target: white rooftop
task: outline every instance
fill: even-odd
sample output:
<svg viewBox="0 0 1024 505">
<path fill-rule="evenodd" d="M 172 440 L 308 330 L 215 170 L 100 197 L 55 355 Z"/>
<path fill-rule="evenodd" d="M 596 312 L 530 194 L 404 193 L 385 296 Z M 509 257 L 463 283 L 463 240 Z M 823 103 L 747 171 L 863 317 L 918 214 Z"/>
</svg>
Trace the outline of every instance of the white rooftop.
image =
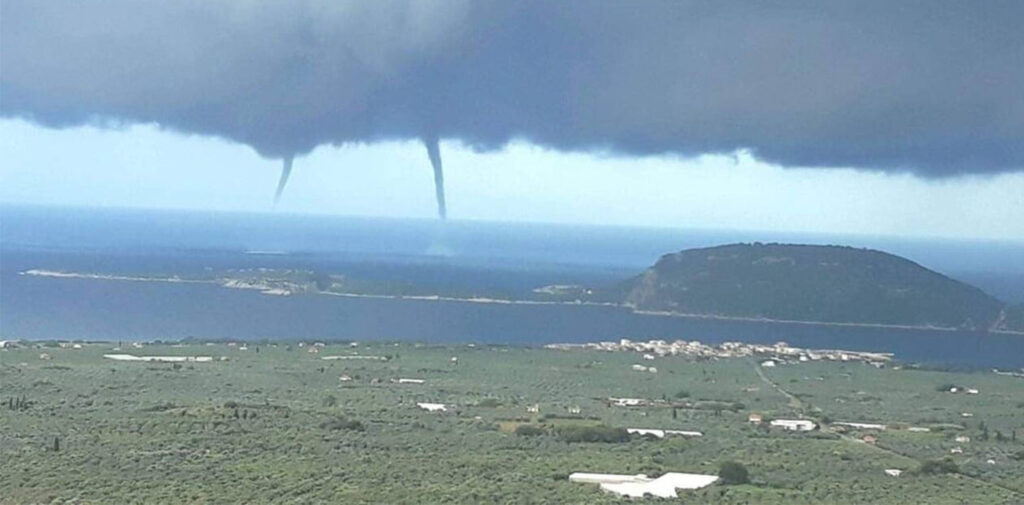
<svg viewBox="0 0 1024 505">
<path fill-rule="evenodd" d="M 127 354 L 104 354 L 103 357 L 109 359 L 121 361 L 138 361 L 179 362 L 209 362 L 214 360 L 209 356 L 138 356 Z"/>
<path fill-rule="evenodd" d="M 416 405 L 425 410 L 433 412 L 436 411 L 447 411 L 445 404 L 433 403 L 425 403 L 421 402 Z"/>
<path fill-rule="evenodd" d="M 649 496 L 664 498 L 676 498 L 678 489 L 698 489 L 709 485 L 717 481 L 719 477 L 714 475 L 709 475 L 669 472 L 655 479 L 651 479 L 645 475 L 630 475 L 579 473 L 574 473 L 569 476 L 569 480 L 573 482 L 594 483 L 599 484 L 602 490 L 624 496 L 638 498 Z"/>
</svg>

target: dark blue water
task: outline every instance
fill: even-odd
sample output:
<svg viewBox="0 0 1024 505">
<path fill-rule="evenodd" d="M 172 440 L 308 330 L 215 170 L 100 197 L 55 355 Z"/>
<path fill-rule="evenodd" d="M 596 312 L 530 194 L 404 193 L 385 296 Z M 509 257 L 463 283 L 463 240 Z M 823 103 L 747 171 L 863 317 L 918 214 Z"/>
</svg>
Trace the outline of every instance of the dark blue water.
<svg viewBox="0 0 1024 505">
<path fill-rule="evenodd" d="M 167 339 L 189 337 L 247 339 L 273 338 L 393 340 L 535 344 L 632 338 L 693 339 L 714 343 L 730 340 L 768 343 L 783 340 L 797 346 L 895 352 L 903 360 L 985 367 L 1024 368 L 1024 337 L 972 333 L 797 325 L 641 316 L 616 307 L 509 305 L 345 298 L 319 295 L 280 297 L 213 286 L 31 277 L 17 274 L 28 268 L 123 274 L 184 273 L 233 268 L 305 268 L 366 278 L 407 280 L 419 285 L 517 294 L 548 283 L 613 284 L 637 272 L 663 253 L 688 247 L 752 240 L 850 244 L 887 249 L 944 272 L 994 272 L 1011 294 L 1021 287 L 1011 279 L 1024 272 L 1024 245 L 995 243 L 927 242 L 884 238 L 477 223 L 452 223 L 267 215 L 0 207 L 0 338 Z"/>
</svg>

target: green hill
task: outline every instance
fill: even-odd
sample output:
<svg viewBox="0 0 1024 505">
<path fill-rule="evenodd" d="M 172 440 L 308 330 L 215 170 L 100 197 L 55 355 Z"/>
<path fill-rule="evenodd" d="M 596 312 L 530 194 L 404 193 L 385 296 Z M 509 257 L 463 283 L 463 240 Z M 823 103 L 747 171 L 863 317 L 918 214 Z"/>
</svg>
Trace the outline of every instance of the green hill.
<svg viewBox="0 0 1024 505">
<path fill-rule="evenodd" d="M 925 268 L 909 260 L 879 251 L 846 247 L 754 243 L 685 250 L 664 256 L 650 269 L 623 284 L 625 303 L 639 310 L 722 316 L 817 322 L 925 326 L 987 330 L 1018 330 L 1017 307 L 1007 310 L 1003 303 L 979 289 Z"/>
</svg>

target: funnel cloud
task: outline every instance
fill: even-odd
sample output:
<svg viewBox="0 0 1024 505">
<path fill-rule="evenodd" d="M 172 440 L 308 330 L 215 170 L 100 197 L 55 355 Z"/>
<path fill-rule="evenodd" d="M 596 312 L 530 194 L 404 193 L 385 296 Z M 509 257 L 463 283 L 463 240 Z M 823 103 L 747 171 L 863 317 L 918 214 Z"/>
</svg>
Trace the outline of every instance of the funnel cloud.
<svg viewBox="0 0 1024 505">
<path fill-rule="evenodd" d="M 447 208 L 445 198 L 444 177 L 442 163 L 440 155 L 439 140 L 435 137 L 425 137 L 424 141 L 427 151 L 429 159 L 433 169 L 435 189 L 435 193 L 438 215 L 442 219 L 446 219 L 447 215 Z"/>
<path fill-rule="evenodd" d="M 274 195 L 274 204 L 276 205 L 279 201 L 289 179 L 291 173 L 293 162 L 293 157 L 287 155 L 283 160 L 282 172 Z"/>
<path fill-rule="evenodd" d="M 454 140 L 477 150 L 499 149 L 515 139 L 552 149 L 628 156 L 726 154 L 744 151 L 759 159 L 786 167 L 839 167 L 888 172 L 907 172 L 928 178 L 1021 171 L 1024 161 L 1024 3 L 1017 1 L 858 1 L 655 2 L 406 0 L 352 1 L 241 2 L 225 0 L 51 2 L 4 0 L 0 17 L 0 116 L 26 119 L 48 127 L 150 123 L 182 133 L 214 136 L 249 145 L 264 157 L 284 160 L 280 189 L 284 187 L 292 159 L 320 146 L 398 140 L 423 140 L 434 172 L 439 215 L 446 214 L 438 140 Z"/>
</svg>

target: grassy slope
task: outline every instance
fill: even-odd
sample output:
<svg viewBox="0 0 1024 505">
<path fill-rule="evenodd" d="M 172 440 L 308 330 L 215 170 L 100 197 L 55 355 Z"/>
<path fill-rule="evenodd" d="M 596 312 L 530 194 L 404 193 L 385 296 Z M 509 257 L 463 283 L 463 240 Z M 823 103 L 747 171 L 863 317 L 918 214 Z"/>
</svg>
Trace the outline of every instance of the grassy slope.
<svg viewBox="0 0 1024 505">
<path fill-rule="evenodd" d="M 916 460 L 948 455 L 950 432 L 912 435 L 891 430 L 879 438 L 910 457 L 821 434 L 798 435 L 756 430 L 744 421 L 751 410 L 774 416 L 795 416 L 790 400 L 764 384 L 748 361 L 693 362 L 680 357 L 657 360 L 658 374 L 631 371 L 637 355 L 521 349 L 363 344 L 360 353 L 398 355 L 390 362 L 327 362 L 299 348 L 261 346 L 261 353 L 224 346 L 149 346 L 141 353 L 228 355 L 231 361 L 182 365 L 113 362 L 99 357 L 111 347 L 99 344 L 82 350 L 0 350 L 0 401 L 23 395 L 36 403 L 21 413 L 0 406 L 0 503 L 46 503 L 76 500 L 80 503 L 186 502 L 303 503 L 621 503 L 591 486 L 567 482 L 571 471 L 654 473 L 666 471 L 713 472 L 723 459 L 741 460 L 749 467 L 756 485 L 735 487 L 714 486 L 688 495 L 687 503 L 831 503 L 1008 503 L 1023 496 L 967 477 L 917 476 L 885 477 L 883 468 L 914 468 Z M 960 411 L 974 412 L 968 429 L 976 439 L 979 420 L 1006 433 L 1015 428 L 1024 439 L 1024 388 L 1019 380 L 995 375 L 881 370 L 860 364 L 804 364 L 765 370 L 769 379 L 802 398 L 806 411 L 859 420 L 961 423 Z M 510 419 L 532 421 L 525 408 L 537 402 L 543 413 L 565 414 L 573 404 L 611 426 L 698 429 L 704 438 L 651 441 L 637 439 L 624 444 L 566 443 L 551 435 L 519 437 L 498 431 L 497 423 Z M 1024 442 L 972 442 L 958 460 L 966 470 L 988 481 L 1024 491 L 1024 464 L 1006 456 L 1024 448 Z M 693 400 L 743 402 L 745 410 L 721 413 L 681 409 L 676 420 L 667 409 L 625 409 L 606 407 L 600 399 L 610 396 L 671 397 L 684 389 Z M 363 422 L 366 431 L 329 431 L 320 424 L 339 415 Z M 935 387 L 946 382 L 981 388 L 983 395 L 972 396 L 937 393 Z M 419 400 L 457 405 L 457 412 L 431 415 L 412 406 Z M 420 386 L 387 384 L 391 377 L 421 377 L 429 382 Z M 236 419 L 233 401 L 256 418 Z M 497 398 L 501 407 L 474 407 L 485 398 Z M 328 346 L 324 354 L 348 353 L 349 346 Z M 48 451 L 54 436 L 61 437 L 61 452 Z M 998 453 L 998 466 L 977 462 Z M 342 373 L 359 377 L 349 384 L 338 381 Z M 39 360 L 40 352 L 50 353 L 52 361 Z"/>
</svg>

